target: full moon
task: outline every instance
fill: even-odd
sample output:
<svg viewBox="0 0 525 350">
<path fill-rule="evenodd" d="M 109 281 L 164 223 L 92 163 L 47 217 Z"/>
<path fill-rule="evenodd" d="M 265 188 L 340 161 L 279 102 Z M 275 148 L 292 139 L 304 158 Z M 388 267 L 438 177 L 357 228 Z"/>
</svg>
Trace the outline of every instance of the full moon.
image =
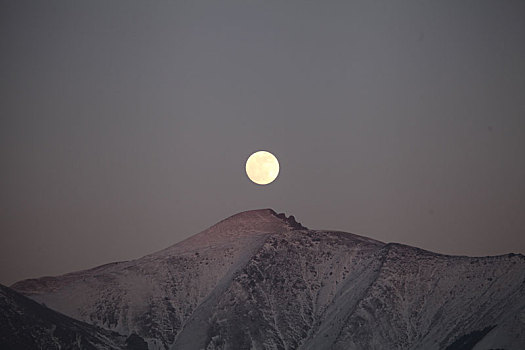
<svg viewBox="0 0 525 350">
<path fill-rule="evenodd" d="M 246 173 L 250 180 L 257 184 L 261 185 L 265 185 L 270 183 L 274 181 L 277 177 L 279 173 L 279 163 L 276 157 L 272 153 L 265 151 L 257 151 L 250 156 L 246 162 Z"/>
</svg>

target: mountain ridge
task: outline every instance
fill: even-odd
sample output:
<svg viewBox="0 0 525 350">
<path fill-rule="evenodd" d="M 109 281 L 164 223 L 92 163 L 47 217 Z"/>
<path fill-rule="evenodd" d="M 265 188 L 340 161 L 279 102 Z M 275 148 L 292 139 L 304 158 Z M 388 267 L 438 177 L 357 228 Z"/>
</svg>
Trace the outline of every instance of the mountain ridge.
<svg viewBox="0 0 525 350">
<path fill-rule="evenodd" d="M 148 342 L 150 349 L 246 349 L 250 348 L 349 349 L 443 349 L 464 337 L 492 327 L 476 343 L 495 347 L 522 348 L 525 343 L 525 302 L 525 257 L 519 253 L 488 257 L 473 257 L 445 255 L 397 243 L 384 243 L 367 237 L 339 231 L 308 230 L 293 218 L 269 209 L 240 212 L 223 220 L 203 231 L 163 250 L 132 261 L 102 265 L 96 268 L 65 275 L 17 282 L 11 287 L 70 316 L 124 334 L 137 333 Z M 476 320 L 476 314 L 484 315 L 482 320 Z"/>
</svg>

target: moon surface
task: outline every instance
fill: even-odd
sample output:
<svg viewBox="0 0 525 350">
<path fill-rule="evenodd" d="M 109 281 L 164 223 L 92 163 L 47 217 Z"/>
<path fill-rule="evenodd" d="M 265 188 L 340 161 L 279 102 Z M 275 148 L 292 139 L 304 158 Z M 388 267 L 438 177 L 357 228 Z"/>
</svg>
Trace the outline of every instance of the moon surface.
<svg viewBox="0 0 525 350">
<path fill-rule="evenodd" d="M 246 173 L 250 180 L 257 184 L 262 185 L 266 185 L 274 181 L 277 177 L 279 173 L 279 163 L 276 157 L 272 153 L 265 151 L 257 151 L 250 156 L 246 162 Z"/>
</svg>

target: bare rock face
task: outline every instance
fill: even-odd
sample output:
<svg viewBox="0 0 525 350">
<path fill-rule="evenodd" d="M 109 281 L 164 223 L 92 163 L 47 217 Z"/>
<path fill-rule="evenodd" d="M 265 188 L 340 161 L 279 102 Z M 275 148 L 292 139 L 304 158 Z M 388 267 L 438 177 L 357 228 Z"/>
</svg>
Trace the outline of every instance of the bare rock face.
<svg viewBox="0 0 525 350">
<path fill-rule="evenodd" d="M 278 213 L 280 214 L 275 213 L 272 209 L 272 214 L 273 214 L 280 219 L 287 223 L 292 229 L 299 230 L 307 230 L 307 228 L 302 225 L 303 224 L 297 222 L 294 216 L 292 214 L 290 217 L 286 217 L 286 214 L 284 213 Z"/>
<path fill-rule="evenodd" d="M 135 334 L 145 339 L 150 349 L 484 349 L 492 348 L 525 349 L 525 257 L 516 254 L 478 258 L 442 255 L 399 244 L 388 244 L 350 233 L 309 230 L 293 218 L 265 209 L 240 213 L 222 221 L 206 230 L 166 249 L 133 261 L 115 263 L 65 275 L 18 282 L 13 288 L 37 301 L 74 318 L 127 335 Z"/>
</svg>

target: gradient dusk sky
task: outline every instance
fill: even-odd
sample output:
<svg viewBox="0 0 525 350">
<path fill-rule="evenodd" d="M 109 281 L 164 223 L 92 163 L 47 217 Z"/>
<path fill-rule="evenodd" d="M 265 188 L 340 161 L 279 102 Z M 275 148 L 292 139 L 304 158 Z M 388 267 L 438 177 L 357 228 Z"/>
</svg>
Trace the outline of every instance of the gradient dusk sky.
<svg viewBox="0 0 525 350">
<path fill-rule="evenodd" d="M 388 242 L 399 242 L 442 253 L 478 256 L 525 252 L 525 1 L 13 1 L 0 3 L 0 132 L 1 152 L 0 283 L 9 284 L 24 278 L 59 274 L 120 260 L 134 259 L 176 243 L 239 211 L 269 207 L 293 215 L 308 228 L 344 230 Z M 257 149 L 274 152 L 282 166 L 276 182 L 263 187 L 251 183 L 244 172 L 246 158 Z"/>
</svg>

